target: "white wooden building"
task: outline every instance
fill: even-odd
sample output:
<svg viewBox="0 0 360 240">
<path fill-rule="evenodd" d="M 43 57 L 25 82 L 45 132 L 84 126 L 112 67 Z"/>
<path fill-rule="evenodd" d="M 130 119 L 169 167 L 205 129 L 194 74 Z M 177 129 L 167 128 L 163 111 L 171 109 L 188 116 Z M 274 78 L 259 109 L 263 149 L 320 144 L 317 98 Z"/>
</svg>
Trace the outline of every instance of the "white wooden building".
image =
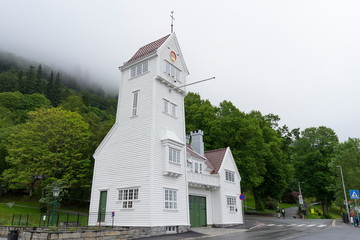
<svg viewBox="0 0 360 240">
<path fill-rule="evenodd" d="M 94 153 L 95 162 L 91 195 L 89 225 L 106 225 L 160 228 L 168 232 L 182 232 L 189 228 L 191 222 L 192 226 L 243 224 L 242 206 L 238 197 L 240 193 L 240 176 L 229 148 L 206 152 L 203 152 L 202 131 L 191 132 L 192 146 L 186 144 L 184 108 L 185 85 L 188 72 L 175 33 L 173 33 L 142 47 L 126 62 L 120 67 L 121 73 L 117 114 L 115 124 Z M 195 217 L 198 213 L 201 217 Z"/>
</svg>

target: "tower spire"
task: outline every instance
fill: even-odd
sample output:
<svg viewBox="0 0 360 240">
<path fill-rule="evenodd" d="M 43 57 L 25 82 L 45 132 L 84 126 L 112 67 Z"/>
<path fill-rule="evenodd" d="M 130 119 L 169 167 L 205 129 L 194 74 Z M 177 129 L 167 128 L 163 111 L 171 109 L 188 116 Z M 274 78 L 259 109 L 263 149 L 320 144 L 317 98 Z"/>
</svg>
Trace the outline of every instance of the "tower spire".
<svg viewBox="0 0 360 240">
<path fill-rule="evenodd" d="M 171 33 L 173 33 L 173 20 L 175 20 L 175 18 L 173 16 L 174 11 L 171 11 L 171 16 L 170 14 L 171 20 Z"/>
</svg>

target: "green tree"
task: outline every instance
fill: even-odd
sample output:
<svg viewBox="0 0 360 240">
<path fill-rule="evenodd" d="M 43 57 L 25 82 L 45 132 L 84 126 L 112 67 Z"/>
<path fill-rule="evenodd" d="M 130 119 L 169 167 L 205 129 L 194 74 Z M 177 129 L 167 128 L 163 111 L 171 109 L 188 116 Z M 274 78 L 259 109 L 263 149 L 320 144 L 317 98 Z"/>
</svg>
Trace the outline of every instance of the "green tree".
<svg viewBox="0 0 360 240">
<path fill-rule="evenodd" d="M 11 72 L 1 72 L 0 75 L 0 92 L 12 92 L 17 90 L 18 88 L 17 79 L 17 75 Z"/>
<path fill-rule="evenodd" d="M 52 96 L 52 102 L 53 106 L 57 107 L 61 103 L 62 97 L 62 85 L 60 79 L 60 73 L 58 72 L 56 76 L 56 77 L 53 89 Z"/>
<path fill-rule="evenodd" d="M 252 111 L 249 115 L 257 122 L 262 133 L 263 145 L 262 143 L 263 153 L 262 158 L 265 163 L 267 171 L 263 176 L 264 180 L 258 187 L 254 188 L 254 194 L 258 209 L 263 208 L 264 200 L 269 198 L 278 201 L 283 195 L 288 186 L 293 174 L 293 168 L 288 159 L 287 156 L 283 150 L 285 139 L 281 136 L 280 132 L 274 129 L 278 127 L 278 121 L 281 119 L 276 115 L 271 114 L 263 117 L 259 111 Z"/>
<path fill-rule="evenodd" d="M 213 149 L 214 142 L 215 136 L 212 134 L 214 133 L 213 129 L 216 125 L 217 118 L 216 113 L 216 108 L 207 100 L 202 100 L 199 94 L 189 92 L 186 96 L 184 100 L 185 108 L 185 112 L 186 132 L 189 133 L 196 130 L 201 129 L 205 133 L 204 137 L 205 149 Z"/>
<path fill-rule="evenodd" d="M 348 140 L 336 146 L 333 159 L 332 157 L 330 166 L 335 178 L 334 188 L 336 192 L 336 203 L 342 207 L 345 207 L 344 203 L 344 199 L 342 181 L 339 168 L 336 167 L 341 165 L 343 172 L 345 187 L 347 190 L 354 189 L 358 189 L 360 182 L 359 175 L 360 177 L 360 139 L 356 138 L 349 138 Z"/>
<path fill-rule="evenodd" d="M 23 82 L 23 86 L 22 93 L 29 94 L 35 93 L 34 83 L 35 81 L 35 73 L 34 66 L 29 66 L 28 70 L 26 71 L 26 75 L 24 80 Z"/>
<path fill-rule="evenodd" d="M 303 187 L 304 196 L 313 197 L 322 202 L 323 211 L 326 216 L 328 212 L 329 207 L 334 199 L 334 191 L 332 187 L 334 184 L 334 177 L 329 164 L 334 155 L 335 148 L 338 144 L 338 137 L 332 129 L 322 126 L 315 128 L 317 127 L 308 128 L 301 132 L 301 136 L 295 141 L 294 152 L 295 150 L 294 163 L 296 170 L 296 178 L 300 181 L 304 182 Z"/>
<path fill-rule="evenodd" d="M 44 88 L 44 80 L 42 78 L 42 67 L 43 66 L 39 65 L 36 71 L 36 74 L 33 81 L 33 93 L 38 93 L 43 94 L 45 93 Z"/>
<path fill-rule="evenodd" d="M 57 179 L 63 181 L 65 185 L 70 188 L 79 187 L 79 185 L 89 184 L 91 172 L 91 160 L 87 157 L 88 149 L 88 140 L 91 135 L 88 124 L 84 122 L 82 118 L 79 114 L 58 108 L 46 109 L 42 108 L 29 113 L 29 119 L 26 123 L 18 125 L 15 132 L 10 135 L 7 141 L 7 148 L 8 154 L 5 160 L 10 167 L 3 172 L 3 179 L 8 185 L 10 189 L 28 189 L 31 195 L 33 190 L 39 182 L 47 183 L 46 179 Z"/>
</svg>

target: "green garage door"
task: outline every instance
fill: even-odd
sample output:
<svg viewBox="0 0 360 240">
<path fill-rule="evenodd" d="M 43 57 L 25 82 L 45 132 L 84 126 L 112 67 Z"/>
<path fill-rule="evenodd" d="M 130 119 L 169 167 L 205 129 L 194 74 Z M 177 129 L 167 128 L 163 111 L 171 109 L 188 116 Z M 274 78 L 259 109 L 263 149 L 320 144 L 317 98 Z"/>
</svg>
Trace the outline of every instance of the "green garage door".
<svg viewBox="0 0 360 240">
<path fill-rule="evenodd" d="M 206 199 L 205 197 L 193 196 L 190 195 L 189 198 L 190 221 L 191 227 L 194 227 L 207 226 L 206 215 Z"/>
</svg>

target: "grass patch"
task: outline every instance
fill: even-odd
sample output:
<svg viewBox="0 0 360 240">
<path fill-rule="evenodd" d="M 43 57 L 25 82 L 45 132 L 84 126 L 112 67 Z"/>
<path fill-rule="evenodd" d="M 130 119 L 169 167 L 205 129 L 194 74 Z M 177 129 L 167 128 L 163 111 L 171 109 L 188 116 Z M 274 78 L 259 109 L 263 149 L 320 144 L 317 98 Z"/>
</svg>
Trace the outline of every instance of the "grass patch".
<svg viewBox="0 0 360 240">
<path fill-rule="evenodd" d="M 49 222 L 50 215 L 48 214 L 41 213 L 39 208 L 40 204 L 37 199 L 30 199 L 18 197 L 2 197 L 0 200 L 0 225 L 7 226 L 12 226 L 10 225 L 19 226 L 40 226 L 47 225 L 52 222 Z M 88 217 L 83 215 L 79 215 L 79 219 L 77 213 L 88 213 L 88 208 L 86 207 L 79 208 L 74 206 L 67 206 L 65 207 L 59 206 L 55 209 L 57 210 L 56 215 L 54 219 L 54 223 L 58 222 L 59 226 L 63 222 L 75 222 L 79 221 L 81 226 L 87 226 Z M 75 213 L 65 213 L 60 211 L 72 211 Z M 43 215 L 47 215 L 44 222 L 43 219 Z"/>
</svg>

